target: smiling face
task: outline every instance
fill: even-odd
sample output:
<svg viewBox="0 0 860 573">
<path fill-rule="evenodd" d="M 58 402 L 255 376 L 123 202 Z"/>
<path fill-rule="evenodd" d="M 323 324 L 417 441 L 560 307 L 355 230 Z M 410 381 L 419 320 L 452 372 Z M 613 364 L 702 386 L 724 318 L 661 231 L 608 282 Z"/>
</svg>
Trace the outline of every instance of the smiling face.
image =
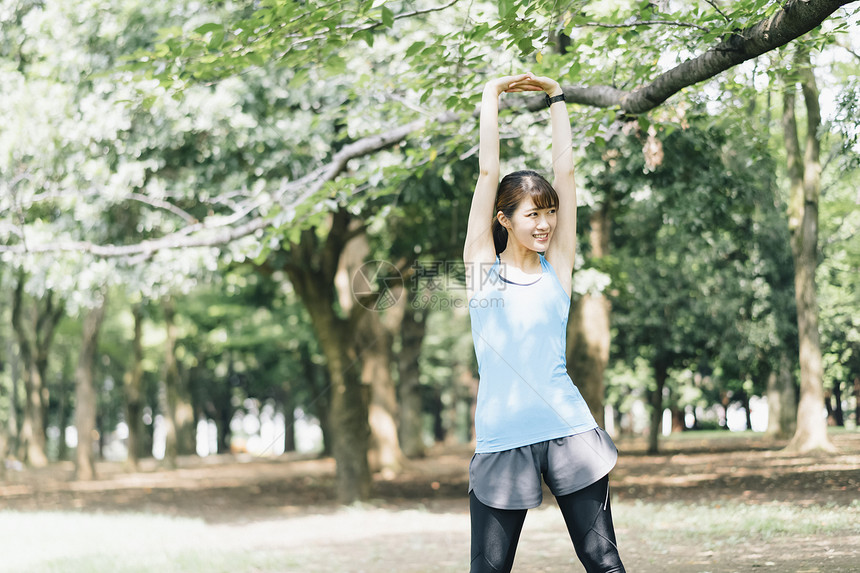
<svg viewBox="0 0 860 573">
<path fill-rule="evenodd" d="M 545 252 L 552 237 L 552 233 L 556 226 L 556 210 L 559 200 L 558 195 L 549 182 L 535 171 L 523 170 L 509 173 L 500 182 L 495 201 L 495 215 L 492 227 L 493 238 L 496 254 L 503 252 L 514 241 L 517 248 L 524 248 L 534 251 Z"/>
<path fill-rule="evenodd" d="M 505 217 L 502 213 L 498 214 L 500 223 L 508 230 L 508 239 L 515 241 L 527 249 L 539 252 L 546 252 L 557 222 L 557 211 L 555 206 L 541 208 L 537 207 L 531 197 L 526 196 L 514 211 L 511 217 Z"/>
</svg>

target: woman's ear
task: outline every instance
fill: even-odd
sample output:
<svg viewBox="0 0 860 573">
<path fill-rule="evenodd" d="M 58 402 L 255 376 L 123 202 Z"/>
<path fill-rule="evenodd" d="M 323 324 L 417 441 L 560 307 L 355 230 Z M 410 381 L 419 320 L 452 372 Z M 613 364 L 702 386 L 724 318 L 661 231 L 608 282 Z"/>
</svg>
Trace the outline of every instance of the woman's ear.
<svg viewBox="0 0 860 573">
<path fill-rule="evenodd" d="M 500 224 L 504 227 L 509 230 L 511 228 L 511 224 L 508 218 L 506 217 L 502 211 L 498 211 L 496 215 L 496 217 Z"/>
</svg>

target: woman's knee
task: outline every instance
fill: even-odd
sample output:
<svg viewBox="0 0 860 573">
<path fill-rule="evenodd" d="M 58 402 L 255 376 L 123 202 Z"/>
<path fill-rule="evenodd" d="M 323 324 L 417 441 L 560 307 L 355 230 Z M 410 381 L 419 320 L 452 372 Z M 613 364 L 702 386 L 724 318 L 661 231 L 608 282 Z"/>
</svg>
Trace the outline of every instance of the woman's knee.
<svg viewBox="0 0 860 573">
<path fill-rule="evenodd" d="M 580 560 L 586 569 L 587 573 L 625 573 L 616 544 L 605 536 L 593 529 L 586 534 L 577 547 L 577 552 Z"/>
</svg>

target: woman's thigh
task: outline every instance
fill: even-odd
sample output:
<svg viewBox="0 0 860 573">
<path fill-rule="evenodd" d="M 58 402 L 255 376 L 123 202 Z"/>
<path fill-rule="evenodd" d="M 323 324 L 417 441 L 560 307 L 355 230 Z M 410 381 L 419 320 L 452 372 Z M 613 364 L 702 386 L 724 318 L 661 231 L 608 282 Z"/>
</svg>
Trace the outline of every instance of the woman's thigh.
<svg viewBox="0 0 860 573">
<path fill-rule="evenodd" d="M 624 573 L 624 568 L 618 553 L 609 500 L 609 486 L 608 475 L 593 484 L 570 494 L 556 498 L 566 523 L 570 537 L 574 545 L 577 555 L 588 573 Z"/>
<path fill-rule="evenodd" d="M 470 497 L 471 531 L 471 564 L 470 573 L 487 573 L 510 572 L 512 567 L 517 545 L 526 515 L 528 510 L 507 510 L 494 508 L 483 504 L 471 491 Z"/>
</svg>

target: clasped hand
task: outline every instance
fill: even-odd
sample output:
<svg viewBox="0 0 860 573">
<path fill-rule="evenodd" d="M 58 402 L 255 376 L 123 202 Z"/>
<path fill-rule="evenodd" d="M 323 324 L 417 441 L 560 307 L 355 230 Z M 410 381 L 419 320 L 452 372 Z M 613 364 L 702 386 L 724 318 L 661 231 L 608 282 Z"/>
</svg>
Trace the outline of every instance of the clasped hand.
<svg viewBox="0 0 860 573">
<path fill-rule="evenodd" d="M 493 89 L 499 95 L 505 92 L 510 93 L 532 91 L 544 91 L 551 97 L 561 94 L 562 90 L 558 82 L 550 78 L 542 76 L 536 76 L 529 72 L 528 73 L 503 77 L 491 80 L 487 84 L 485 89 Z"/>
</svg>

